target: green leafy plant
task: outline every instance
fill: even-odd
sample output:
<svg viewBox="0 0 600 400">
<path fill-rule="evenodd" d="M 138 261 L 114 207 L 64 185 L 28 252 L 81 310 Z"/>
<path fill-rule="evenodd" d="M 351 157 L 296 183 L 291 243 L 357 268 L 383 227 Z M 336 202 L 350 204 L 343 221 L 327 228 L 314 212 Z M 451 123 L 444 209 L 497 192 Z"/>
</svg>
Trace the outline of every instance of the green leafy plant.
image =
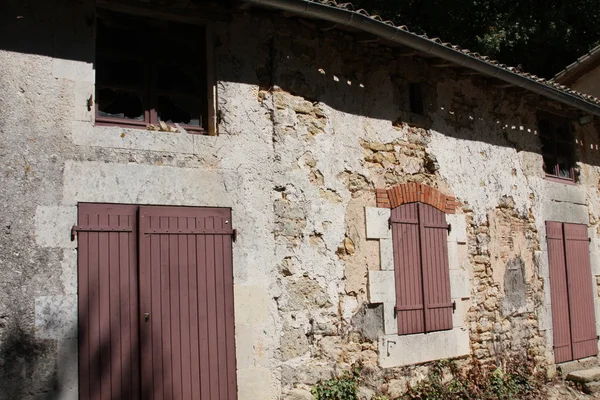
<svg viewBox="0 0 600 400">
<path fill-rule="evenodd" d="M 407 400 L 489 400 L 536 399 L 540 392 L 541 380 L 535 376 L 532 360 L 526 358 L 520 359 L 514 358 L 509 363 L 499 367 L 481 365 L 477 360 L 472 360 L 471 365 L 465 372 L 461 372 L 455 362 L 443 360 L 432 365 L 427 378 L 413 387 L 408 387 L 406 394 L 400 399 Z"/>
<path fill-rule="evenodd" d="M 358 384 L 360 373 L 359 368 L 355 367 L 350 371 L 344 371 L 341 376 L 329 380 L 321 381 L 314 386 L 311 391 L 316 400 L 358 400 Z"/>
</svg>

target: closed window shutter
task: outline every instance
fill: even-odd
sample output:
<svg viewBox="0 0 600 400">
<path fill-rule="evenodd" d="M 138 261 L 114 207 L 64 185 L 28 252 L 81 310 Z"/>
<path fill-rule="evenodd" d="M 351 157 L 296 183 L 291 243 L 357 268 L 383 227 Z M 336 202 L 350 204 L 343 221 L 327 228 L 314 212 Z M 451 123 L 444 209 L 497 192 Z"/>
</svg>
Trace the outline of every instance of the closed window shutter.
<svg viewBox="0 0 600 400">
<path fill-rule="evenodd" d="M 571 335 L 569 317 L 569 304 L 567 286 L 567 273 L 565 259 L 562 223 L 556 222 L 546 222 L 546 231 L 548 251 L 549 268 L 550 276 L 551 304 L 555 361 L 556 363 L 572 360 Z"/>
<path fill-rule="evenodd" d="M 410 203 L 398 207 L 392 210 L 391 216 L 394 254 L 395 279 L 396 289 L 396 314 L 399 334 L 405 334 L 420 333 L 425 331 L 424 307 L 422 284 L 422 276 L 419 235 L 419 224 L 417 203 Z"/>
<path fill-rule="evenodd" d="M 139 385 L 138 292 L 137 255 L 136 251 L 137 235 L 136 206 L 81 203 L 78 207 L 78 226 L 74 228 L 78 233 L 78 273 L 79 387 L 80 399 L 103 398 L 138 399 Z"/>
<path fill-rule="evenodd" d="M 573 358 L 578 359 L 596 355 L 598 342 L 595 321 L 594 299 L 591 270 L 587 226 L 576 224 L 564 224 L 565 256 L 567 267 L 567 278 L 569 295 L 569 306 L 571 317 L 571 329 Z"/>
<path fill-rule="evenodd" d="M 420 235 L 421 239 L 421 261 L 423 272 L 423 288 L 425 304 L 425 332 L 452 329 L 452 307 L 449 277 L 449 268 L 447 243 L 448 225 L 443 212 L 427 204 L 418 203 Z"/>
</svg>

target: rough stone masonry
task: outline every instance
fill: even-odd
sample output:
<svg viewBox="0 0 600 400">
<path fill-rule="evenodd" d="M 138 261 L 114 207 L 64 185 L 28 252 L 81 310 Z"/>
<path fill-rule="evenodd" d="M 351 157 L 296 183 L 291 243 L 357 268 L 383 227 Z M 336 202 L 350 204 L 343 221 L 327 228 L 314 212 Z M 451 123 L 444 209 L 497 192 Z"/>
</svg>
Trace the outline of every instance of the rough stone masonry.
<svg viewBox="0 0 600 400">
<path fill-rule="evenodd" d="M 458 200 L 450 243 L 453 298 L 458 301 L 451 336 L 413 339 L 416 347 L 456 339 L 460 358 L 471 355 L 483 362 L 500 362 L 513 354 L 527 352 L 552 373 L 554 367 L 548 266 L 544 224 L 547 220 L 588 224 L 591 240 L 593 275 L 600 281 L 597 259 L 600 248 L 599 156 L 595 128 L 576 125 L 578 184 L 566 185 L 545 180 L 535 114 L 538 106 L 564 112 L 557 104 L 489 87 L 485 80 L 430 66 L 424 59 L 400 56 L 376 43 L 358 43 L 352 35 L 338 30 L 320 31 L 314 22 L 255 12 L 237 12 L 227 20 L 215 22 L 219 136 L 208 136 L 94 125 L 93 108 L 88 109 L 87 100 L 94 92 L 93 11 L 87 3 L 33 2 L 29 9 L 14 0 L 10 6 L 23 14 L 23 26 L 12 24 L 2 30 L 33 44 L 0 49 L 0 124 L 1 140 L 0 247 L 0 399 L 77 398 L 77 241 L 71 241 L 70 230 L 76 223 L 78 202 L 231 207 L 238 237 L 233 249 L 238 399 L 308 399 L 311 386 L 360 363 L 369 376 L 360 391 L 367 399 L 377 390 L 396 397 L 426 373 L 428 360 L 420 360 L 424 347 L 389 348 L 394 324 L 389 313 L 389 291 L 376 291 L 393 277 L 391 241 L 385 228 L 370 235 L 368 230 L 379 223 L 375 190 L 419 182 Z M 412 123 L 408 97 L 409 82 L 422 82 L 424 115 L 419 124 Z M 433 347 L 427 357 L 441 356 Z"/>
</svg>

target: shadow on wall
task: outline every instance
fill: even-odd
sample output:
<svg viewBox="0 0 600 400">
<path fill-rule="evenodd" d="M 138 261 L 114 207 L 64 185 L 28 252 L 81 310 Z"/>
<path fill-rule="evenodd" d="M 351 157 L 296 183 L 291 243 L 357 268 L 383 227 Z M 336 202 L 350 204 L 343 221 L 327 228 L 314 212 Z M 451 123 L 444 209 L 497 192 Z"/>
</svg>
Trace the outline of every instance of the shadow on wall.
<svg viewBox="0 0 600 400">
<path fill-rule="evenodd" d="M 95 350 L 89 355 L 89 371 L 79 371 L 78 364 L 78 341 L 74 334 L 69 334 L 74 338 L 61 340 L 36 338 L 34 333 L 21 327 L 21 321 L 17 317 L 12 324 L 4 324 L 0 336 L 0 399 L 39 400 L 70 400 L 78 398 L 83 400 L 97 397 L 99 393 L 112 400 L 132 400 L 150 397 L 150 387 L 140 389 L 139 375 L 136 371 L 139 366 L 137 351 L 121 355 L 115 346 L 111 346 L 110 338 L 101 342 L 97 340 L 94 346 Z M 84 341 L 92 339 L 87 333 L 80 330 L 80 340 Z M 119 356 L 120 362 L 111 362 L 111 357 Z M 79 379 L 80 372 L 90 377 Z M 120 374 L 115 374 L 114 368 L 120 369 Z M 9 322 L 0 317 L 0 321 Z M 121 379 L 114 377 L 120 375 Z"/>
<path fill-rule="evenodd" d="M 527 127 L 518 116 L 525 94 L 512 93 L 494 88 L 485 78 L 476 78 L 482 83 L 469 94 L 462 93 L 462 87 L 471 86 L 471 78 L 459 77 L 455 73 L 435 70 L 421 59 L 395 56 L 389 51 L 378 52 L 371 46 L 353 42 L 344 42 L 351 33 L 325 32 L 294 20 L 265 13 L 262 18 L 271 18 L 276 27 L 254 30 L 248 39 L 259 43 L 251 52 L 242 54 L 228 54 L 219 47 L 229 40 L 237 40 L 238 33 L 231 33 L 233 38 L 223 37 L 217 39 L 217 79 L 221 81 L 247 83 L 268 91 L 275 87 L 315 103 L 321 103 L 349 114 L 366 116 L 395 124 L 406 119 L 409 81 L 423 82 L 425 89 L 423 93 L 426 118 L 436 115 L 430 129 L 461 139 L 484 142 L 494 145 L 514 148 L 518 151 L 541 153 L 541 145 L 534 120 Z M 95 11 L 92 0 L 4 0 L 0 17 L 0 49 L 61 59 L 94 63 L 94 31 Z M 600 142 L 592 127 L 583 128 L 584 143 L 579 142 L 584 160 L 587 164 L 600 165 Z M 455 92 L 448 97 L 447 104 L 437 104 L 436 82 L 443 80 L 456 81 Z M 498 108 L 492 112 L 479 106 L 483 97 L 489 97 Z M 382 82 L 372 83 L 389 74 L 389 82 L 384 85 L 395 93 L 382 96 Z M 222 2 L 217 5 L 225 18 L 229 11 L 241 12 Z M 410 80 L 398 66 L 413 64 Z M 160 1 L 175 10 L 182 5 L 174 0 Z M 148 1 L 131 0 L 130 4 L 147 6 Z M 214 2 L 199 0 L 191 0 L 203 7 Z M 280 30 L 295 30 L 291 35 L 282 34 Z M 225 121 L 229 116 L 221 114 Z M 179 9 L 189 13 L 189 9 Z"/>
<path fill-rule="evenodd" d="M 18 319 L 12 328 L 8 324 L 3 327 L 4 334 L 0 337 L 0 399 L 26 399 L 28 395 L 35 393 L 53 393 L 58 386 L 58 373 L 55 365 L 55 357 L 57 353 L 56 342 L 52 340 L 46 340 L 36 339 L 33 334 L 22 329 Z"/>
</svg>

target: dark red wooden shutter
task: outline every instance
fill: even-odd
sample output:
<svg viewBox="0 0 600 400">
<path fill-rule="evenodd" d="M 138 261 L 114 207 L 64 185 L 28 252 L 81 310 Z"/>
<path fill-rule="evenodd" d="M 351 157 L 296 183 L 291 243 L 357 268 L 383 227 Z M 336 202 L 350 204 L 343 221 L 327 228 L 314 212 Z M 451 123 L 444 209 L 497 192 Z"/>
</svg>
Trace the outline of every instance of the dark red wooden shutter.
<svg viewBox="0 0 600 400">
<path fill-rule="evenodd" d="M 571 335 L 570 328 L 569 305 L 569 298 L 567 284 L 567 272 L 565 259 L 563 233 L 562 223 L 556 222 L 546 222 L 546 230 L 548 253 L 550 278 L 551 303 L 553 330 L 554 352 L 556 363 L 572 360 Z"/>
<path fill-rule="evenodd" d="M 418 203 L 420 233 L 421 241 L 421 251 L 423 275 L 423 288 L 425 308 L 425 332 L 452 329 L 452 308 L 450 284 L 447 239 L 448 227 L 444 213 L 428 204 Z"/>
<path fill-rule="evenodd" d="M 588 232 L 587 226 L 576 224 L 564 224 L 565 256 L 567 267 L 567 272 L 572 343 L 573 358 L 578 359 L 598 355 L 598 343 L 595 320 L 594 297 L 592 284 Z"/>
<path fill-rule="evenodd" d="M 142 382 L 144 399 L 180 399 L 223 400 L 237 398 L 233 308 L 233 285 L 231 213 L 229 209 L 194 208 L 188 207 L 140 207 L 140 316 L 144 321 L 141 329 L 142 351 Z"/>
<path fill-rule="evenodd" d="M 79 385 L 80 399 L 139 399 L 139 393 L 138 290 L 137 262 L 136 251 L 136 206 L 97 204 L 82 204 L 78 208 L 78 226 L 74 228 L 78 233 L 78 281 Z"/>
<path fill-rule="evenodd" d="M 421 333 L 425 331 L 424 307 L 419 232 L 419 224 L 417 203 L 410 203 L 398 207 L 392 210 L 391 216 L 394 257 L 396 293 L 396 314 L 399 334 Z"/>
</svg>

